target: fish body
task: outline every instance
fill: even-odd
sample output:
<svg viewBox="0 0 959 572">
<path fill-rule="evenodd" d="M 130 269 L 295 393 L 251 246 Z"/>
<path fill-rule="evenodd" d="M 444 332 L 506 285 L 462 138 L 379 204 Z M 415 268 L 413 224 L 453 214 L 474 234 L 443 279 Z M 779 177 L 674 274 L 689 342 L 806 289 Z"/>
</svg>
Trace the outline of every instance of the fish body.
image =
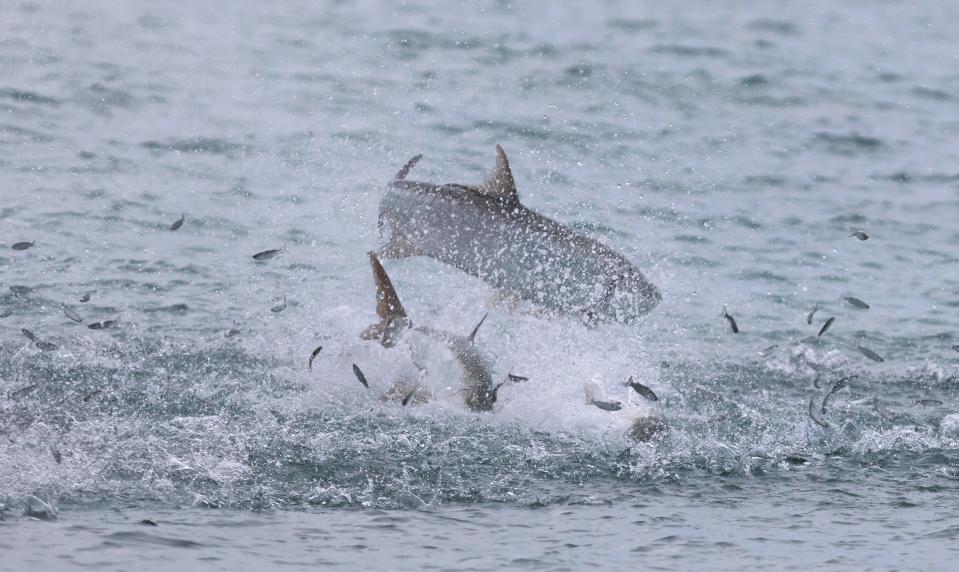
<svg viewBox="0 0 959 572">
<path fill-rule="evenodd" d="M 282 312 L 282 311 L 286 309 L 287 305 L 287 301 L 286 296 L 283 296 L 283 300 L 281 304 L 274 306 L 271 308 L 271 312 L 276 313 Z"/>
<path fill-rule="evenodd" d="M 491 372 L 492 365 L 487 357 L 473 342 L 470 338 L 423 326 L 417 326 L 412 329 L 438 341 L 444 343 L 461 369 L 464 385 L 465 394 L 464 399 L 466 406 L 473 411 L 489 411 L 493 409 L 497 396 Z"/>
<path fill-rule="evenodd" d="M 728 313 L 725 305 L 724 304 L 722 315 L 728 322 L 733 333 L 739 333 L 739 329 L 737 324 L 734 318 Z"/>
<path fill-rule="evenodd" d="M 846 302 L 855 307 L 859 309 L 869 309 L 870 305 L 863 301 L 857 298 L 850 296 L 844 296 L 843 298 Z"/>
<path fill-rule="evenodd" d="M 658 396 L 648 387 L 634 380 L 632 376 L 630 376 L 625 385 L 633 389 L 637 393 L 648 400 L 653 401 L 658 401 Z"/>
<path fill-rule="evenodd" d="M 873 351 L 865 347 L 861 346 L 856 346 L 856 349 L 866 357 L 871 360 L 877 362 L 884 362 L 885 360 L 880 355 Z"/>
<path fill-rule="evenodd" d="M 29 329 L 23 328 L 21 331 L 24 336 L 32 342 L 36 342 L 39 341 L 36 335 L 30 330 Z"/>
<path fill-rule="evenodd" d="M 849 376 L 851 377 L 842 378 L 836 382 L 830 390 L 823 399 L 821 406 L 821 410 L 822 414 L 826 414 L 828 409 L 828 404 L 833 395 L 840 390 L 845 387 L 848 381 L 855 376 Z"/>
<path fill-rule="evenodd" d="M 358 366 L 354 363 L 352 367 L 355 376 L 362 385 L 368 389 L 370 388 L 369 384 L 364 374 Z"/>
<path fill-rule="evenodd" d="M 818 310 L 818 303 L 816 303 L 807 316 L 806 319 L 808 325 L 812 325 L 814 315 Z"/>
<path fill-rule="evenodd" d="M 486 356 L 474 343 L 475 335 L 487 316 L 485 315 L 467 337 L 424 326 L 413 326 L 406 313 L 386 272 L 375 253 L 370 251 L 369 255 L 375 283 L 377 287 L 377 311 L 380 321 L 364 331 L 362 335 L 363 339 L 376 339 L 385 347 L 392 347 L 404 330 L 411 329 L 443 344 L 449 349 L 454 359 L 461 368 L 465 395 L 464 400 L 467 407 L 474 411 L 491 411 L 497 396 L 492 377 L 490 360 Z"/>
<path fill-rule="evenodd" d="M 272 249 L 259 252 L 253 255 L 253 258 L 258 261 L 264 261 L 272 259 L 286 252 L 285 247 L 278 249 Z"/>
<path fill-rule="evenodd" d="M 479 278 L 495 288 L 514 293 L 526 300 L 561 314 L 578 316 L 589 324 L 605 322 L 632 323 L 656 307 L 661 299 L 660 293 L 629 260 L 612 249 L 524 206 L 519 200 L 507 158 L 501 147 L 497 146 L 497 165 L 490 178 L 483 185 L 440 184 L 410 181 L 405 178 L 418 156 L 405 166 L 388 186 L 380 206 L 379 221 L 381 231 L 388 233 L 388 240 L 378 253 L 387 258 L 423 255 L 433 258 Z"/>
<path fill-rule="evenodd" d="M 820 416 L 819 409 L 815 407 L 815 395 L 810 399 L 808 411 L 811 419 L 818 425 L 827 428 L 831 425 L 827 421 Z"/>
<path fill-rule="evenodd" d="M 26 295 L 35 291 L 35 288 L 26 286 L 18 285 L 9 285 L 9 290 L 16 296 Z"/>
<path fill-rule="evenodd" d="M 8 317 L 12 314 L 12 310 L 8 309 L 3 309 L 5 310 L 0 311 L 0 318 L 4 318 Z"/>
<path fill-rule="evenodd" d="M 97 330 L 101 330 L 115 327 L 119 321 L 115 320 L 104 320 L 104 321 L 92 323 L 88 325 L 89 329 Z"/>
<path fill-rule="evenodd" d="M 869 235 L 865 232 L 861 230 L 856 230 L 851 234 L 848 236 L 853 237 L 854 237 L 861 241 L 865 241 L 869 239 Z"/>
<path fill-rule="evenodd" d="M 175 231 L 182 227 L 184 223 L 185 219 L 185 214 L 184 214 L 170 226 L 170 231 Z"/>
<path fill-rule="evenodd" d="M 23 242 L 19 242 L 12 245 L 12 249 L 20 251 L 26 250 L 34 246 L 36 242 L 29 242 L 25 241 Z"/>
<path fill-rule="evenodd" d="M 323 349 L 323 346 L 319 346 L 311 353 L 308 364 L 308 369 L 312 370 L 312 364 L 315 359 Z"/>
<path fill-rule="evenodd" d="M 240 330 L 236 329 L 230 329 L 224 334 L 225 338 L 231 338 L 236 336 L 240 334 Z"/>
<path fill-rule="evenodd" d="M 622 409 L 622 404 L 619 402 L 611 402 L 596 400 L 591 400 L 590 404 L 595 406 L 603 410 L 608 411 L 618 411 Z"/>
<path fill-rule="evenodd" d="M 54 351 L 58 349 L 57 345 L 51 342 L 45 341 L 37 341 L 35 343 L 36 347 L 42 351 Z"/>
<path fill-rule="evenodd" d="M 831 317 L 827 319 L 817 335 L 817 338 L 820 337 L 827 332 L 835 320 L 835 317 Z"/>
<path fill-rule="evenodd" d="M 91 293 L 84 293 L 79 299 L 80 303 L 85 303 L 89 301 L 91 297 Z"/>
<path fill-rule="evenodd" d="M 919 399 L 914 402 L 917 406 L 932 407 L 939 406 L 943 405 L 943 401 L 934 399 Z"/>
<path fill-rule="evenodd" d="M 78 323 L 82 322 L 82 318 L 73 310 L 67 307 L 63 307 L 62 309 L 65 316 L 71 320 Z"/>
</svg>

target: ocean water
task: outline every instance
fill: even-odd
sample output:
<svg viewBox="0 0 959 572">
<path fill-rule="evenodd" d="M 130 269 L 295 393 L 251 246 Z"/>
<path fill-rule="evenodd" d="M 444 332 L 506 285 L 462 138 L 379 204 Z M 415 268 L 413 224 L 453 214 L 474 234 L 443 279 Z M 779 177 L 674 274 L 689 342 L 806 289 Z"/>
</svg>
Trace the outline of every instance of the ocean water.
<svg viewBox="0 0 959 572">
<path fill-rule="evenodd" d="M 592 2 L 570 7 L 553 2 L 338 2 L 3 2 L 0 6 L 0 389 L 0 571 L 32 568 L 248 570 L 309 568 L 464 569 L 948 569 L 959 553 L 959 62 L 958 4 L 947 2 Z M 529 381 L 503 386 L 493 413 L 469 413 L 458 398 L 460 374 L 444 349 L 412 335 L 389 351 L 358 336 L 377 316 L 366 252 L 379 246 L 377 207 L 388 180 L 415 153 L 425 154 L 410 178 L 476 184 L 492 169 L 496 143 L 506 148 L 523 203 L 623 252 L 660 288 L 664 302 L 638 324 L 586 328 L 579 321 L 497 302 L 485 284 L 425 257 L 385 261 L 399 295 L 414 321 L 464 335 L 490 310 L 476 344 L 491 356 L 496 376 L 523 375 Z M 417 378 L 438 396 L 430 403 L 406 407 L 376 398 L 396 381 Z M 643 444 L 625 436 L 632 419 L 648 413 L 664 418 L 669 431 Z M 649 403 L 622 385 L 629 375 L 655 390 L 660 401 Z M 625 407 L 610 413 L 585 403 L 587 387 Z M 266 263 L 252 253 L 282 247 L 288 252 Z M 372 389 L 357 384 L 351 365 L 362 367 Z M 839 379 L 847 379 L 822 412 L 822 400 Z M 724 306 L 737 319 L 739 335 L 720 316 Z M 871 308 L 857 309 L 842 297 L 862 298 Z M 114 319 L 114 328 L 87 328 Z"/>
</svg>

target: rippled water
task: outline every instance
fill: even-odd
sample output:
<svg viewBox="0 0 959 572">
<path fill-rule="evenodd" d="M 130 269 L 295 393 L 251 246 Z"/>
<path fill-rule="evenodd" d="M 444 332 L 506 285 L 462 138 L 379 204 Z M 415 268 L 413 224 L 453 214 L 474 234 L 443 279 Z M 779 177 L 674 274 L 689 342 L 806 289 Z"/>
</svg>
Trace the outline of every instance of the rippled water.
<svg viewBox="0 0 959 572">
<path fill-rule="evenodd" d="M 609 2 L 562 8 L 551 2 L 387 5 L 343 0 L 329 3 L 153 3 L 143 7 L 24 2 L 0 4 L 0 354 L 0 569 L 77 565 L 101 569 L 188 567 L 232 570 L 318 564 L 448 569 L 633 567 L 946 569 L 959 533 L 959 351 L 959 84 L 954 27 L 959 7 L 946 2 L 681 3 Z M 492 166 L 497 142 L 507 150 L 523 203 L 610 245 L 631 258 L 663 293 L 663 303 L 638 325 L 585 328 L 578 321 L 495 305 L 476 342 L 494 358 L 496 376 L 517 373 L 530 381 L 504 387 L 491 414 L 468 413 L 456 397 L 458 374 L 448 355 L 420 340 L 386 350 L 357 337 L 374 319 L 374 290 L 365 252 L 379 245 L 375 213 L 386 182 L 411 155 L 423 153 L 415 178 L 477 184 Z M 487 286 L 433 261 L 415 258 L 386 262 L 399 294 L 414 321 L 465 335 L 490 306 Z M 373 398 L 352 376 L 355 362 L 378 393 L 425 365 L 427 381 L 446 397 L 408 409 Z M 649 444 L 625 438 L 632 417 L 650 411 L 668 420 L 669 433 Z M 588 383 L 627 407 L 611 414 L 584 403 Z M 817 425 L 808 416 L 836 380 L 852 376 Z M 621 385 L 632 374 L 661 398 L 650 405 Z M 257 263 L 251 254 L 283 246 L 287 255 Z M 57 349 L 46 352 L 20 334 L 24 327 Z M 720 314 L 725 304 L 742 331 L 734 336 Z M 87 324 L 119 319 L 116 328 L 90 330 Z M 841 297 L 865 299 L 870 309 L 856 309 Z M 837 318 L 827 334 L 815 337 L 827 317 Z M 323 345 L 311 371 L 307 357 Z"/>
</svg>

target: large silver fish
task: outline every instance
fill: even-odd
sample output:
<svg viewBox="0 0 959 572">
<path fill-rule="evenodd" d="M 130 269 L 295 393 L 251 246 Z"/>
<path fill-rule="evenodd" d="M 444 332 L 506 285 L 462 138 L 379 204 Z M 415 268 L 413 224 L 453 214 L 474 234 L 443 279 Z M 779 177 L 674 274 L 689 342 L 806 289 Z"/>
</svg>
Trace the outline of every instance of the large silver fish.
<svg viewBox="0 0 959 572">
<path fill-rule="evenodd" d="M 629 260 L 609 247 L 533 211 L 521 204 L 506 155 L 498 144 L 496 167 L 487 181 L 478 186 L 407 181 L 406 176 L 421 156 L 412 158 L 389 184 L 380 206 L 379 224 L 388 241 L 378 252 L 385 258 L 425 255 L 446 263 L 483 280 L 493 287 L 517 294 L 522 298 L 559 313 L 582 317 L 586 323 L 610 322 L 631 323 L 657 306 L 661 299 L 660 293 Z"/>
<path fill-rule="evenodd" d="M 485 318 L 478 324 L 468 336 L 461 336 L 424 326 L 413 326 L 406 313 L 385 270 L 375 254 L 371 252 L 369 256 L 377 289 L 377 311 L 380 321 L 366 329 L 360 337 L 378 340 L 385 347 L 393 347 L 403 331 L 409 328 L 446 345 L 462 370 L 464 398 L 465 403 L 472 411 L 491 411 L 496 400 L 498 386 L 494 386 L 490 370 L 491 366 L 490 361 L 474 344 L 474 339 Z"/>
</svg>

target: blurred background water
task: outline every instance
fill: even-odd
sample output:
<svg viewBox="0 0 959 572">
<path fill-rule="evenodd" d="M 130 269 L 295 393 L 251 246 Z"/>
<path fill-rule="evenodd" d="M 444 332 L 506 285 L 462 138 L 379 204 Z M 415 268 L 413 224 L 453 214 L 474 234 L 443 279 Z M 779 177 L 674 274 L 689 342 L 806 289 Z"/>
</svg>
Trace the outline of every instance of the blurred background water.
<svg viewBox="0 0 959 572">
<path fill-rule="evenodd" d="M 97 569 L 302 567 L 325 563 L 347 567 L 580 569 L 588 566 L 943 569 L 956 554 L 959 465 L 959 246 L 959 41 L 954 31 L 959 6 L 946 2 L 597 2 L 565 7 L 552 2 L 341 2 L 128 3 L 3 2 L 0 7 L 0 410 L 0 569 L 80 565 Z M 477 184 L 492 166 L 497 142 L 508 152 L 523 204 L 611 245 L 634 261 L 663 293 L 663 303 L 638 325 L 587 329 L 574 320 L 494 307 L 476 342 L 494 357 L 497 376 L 512 372 L 531 380 L 504 388 L 492 414 L 471 414 L 452 398 L 409 409 L 375 399 L 354 380 L 350 364 L 359 363 L 377 392 L 424 358 L 433 384 L 455 387 L 459 379 L 444 353 L 407 345 L 386 350 L 357 338 L 374 319 L 374 291 L 365 252 L 379 245 L 375 213 L 386 182 L 411 155 L 424 153 L 414 179 Z M 413 320 L 465 335 L 488 308 L 486 285 L 429 259 L 386 263 Z M 635 444 L 623 437 L 631 415 L 652 409 L 669 421 L 669 434 L 651 443 Z M 836 380 L 850 376 L 819 427 L 807 414 Z M 612 414 L 584 404 L 587 383 L 628 407 Z M 653 408 L 621 385 L 632 374 L 661 396 Z M 285 246 L 288 255 L 257 263 L 252 253 Z M 45 352 L 20 333 L 24 327 L 57 349 Z M 743 332 L 734 336 L 720 313 L 725 304 Z M 90 330 L 87 324 L 119 319 L 116 329 Z M 855 309 L 842 296 L 864 299 L 871 309 Z M 306 360 L 318 344 L 325 347 L 309 371 Z M 837 318 L 827 334 L 813 338 L 830 316 Z M 883 356 L 872 362 L 856 346 Z"/>
</svg>

